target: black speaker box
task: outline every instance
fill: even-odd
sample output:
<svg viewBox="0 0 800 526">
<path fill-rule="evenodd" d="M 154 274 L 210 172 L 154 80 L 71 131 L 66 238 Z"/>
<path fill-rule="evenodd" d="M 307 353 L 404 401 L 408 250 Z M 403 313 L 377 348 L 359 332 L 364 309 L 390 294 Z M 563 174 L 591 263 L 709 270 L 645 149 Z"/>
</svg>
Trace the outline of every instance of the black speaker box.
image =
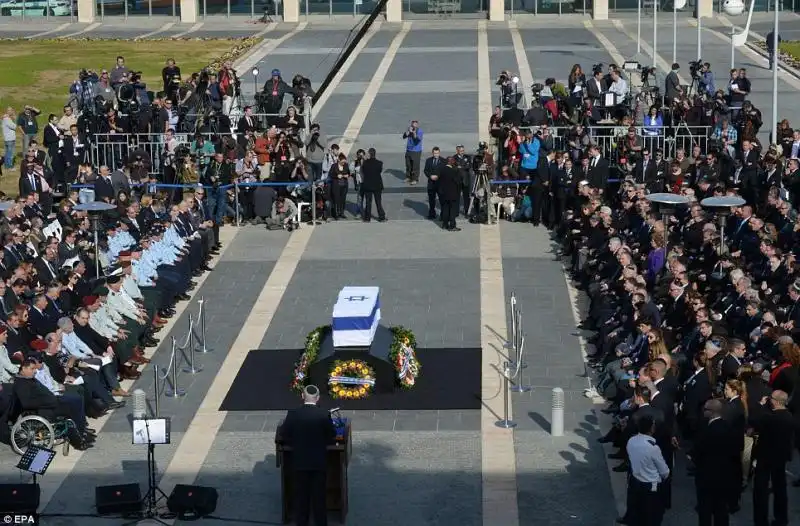
<svg viewBox="0 0 800 526">
<path fill-rule="evenodd" d="M 178 518 L 183 520 L 195 518 L 205 517 L 212 514 L 215 510 L 217 505 L 218 494 L 215 488 L 191 485 L 177 484 L 167 501 L 169 511 L 176 514 Z"/>
<path fill-rule="evenodd" d="M 40 502 L 40 486 L 37 484 L 0 484 L 0 513 L 14 513 L 31 514 L 36 513 Z"/>
<path fill-rule="evenodd" d="M 139 512 L 142 507 L 142 499 L 140 487 L 138 483 L 127 484 L 103 486 L 96 486 L 96 506 L 98 515 L 121 515 Z"/>
</svg>

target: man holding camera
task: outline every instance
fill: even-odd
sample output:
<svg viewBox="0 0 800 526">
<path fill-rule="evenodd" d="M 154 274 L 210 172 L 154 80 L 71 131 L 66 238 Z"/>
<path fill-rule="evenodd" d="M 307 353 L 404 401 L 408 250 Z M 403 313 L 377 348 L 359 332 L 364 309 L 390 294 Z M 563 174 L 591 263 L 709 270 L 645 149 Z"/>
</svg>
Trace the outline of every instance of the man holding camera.
<svg viewBox="0 0 800 526">
<path fill-rule="evenodd" d="M 471 201 L 472 179 L 471 172 L 472 164 L 469 156 L 465 154 L 465 149 L 463 145 L 457 145 L 456 150 L 455 161 L 458 171 L 460 180 L 461 188 L 463 211 L 464 218 L 468 216 Z"/>
<path fill-rule="evenodd" d="M 297 208 L 294 202 L 290 199 L 283 197 L 278 197 L 273 204 L 270 218 L 266 219 L 266 225 L 268 230 L 285 229 L 289 231 L 293 230 L 292 223 L 297 215 Z"/>
<path fill-rule="evenodd" d="M 406 151 L 405 155 L 406 173 L 405 182 L 414 185 L 418 183 L 420 167 L 421 155 L 423 144 L 423 132 L 419 127 L 417 120 L 412 120 L 408 129 L 404 132 L 403 137 L 406 141 Z"/>
<path fill-rule="evenodd" d="M 325 159 L 327 144 L 327 139 L 325 135 L 321 133 L 320 127 L 319 123 L 312 123 L 309 136 L 306 138 L 305 143 L 307 158 L 313 182 L 318 181 L 323 177 L 323 163 Z"/>
<path fill-rule="evenodd" d="M 220 186 L 230 184 L 232 180 L 232 167 L 229 161 L 225 160 L 223 153 L 216 153 L 213 160 L 204 173 L 201 182 L 204 186 L 210 186 L 208 197 L 212 215 L 217 226 L 223 225 L 227 203 L 226 199 L 227 197 L 225 189 L 221 189 Z"/>
</svg>

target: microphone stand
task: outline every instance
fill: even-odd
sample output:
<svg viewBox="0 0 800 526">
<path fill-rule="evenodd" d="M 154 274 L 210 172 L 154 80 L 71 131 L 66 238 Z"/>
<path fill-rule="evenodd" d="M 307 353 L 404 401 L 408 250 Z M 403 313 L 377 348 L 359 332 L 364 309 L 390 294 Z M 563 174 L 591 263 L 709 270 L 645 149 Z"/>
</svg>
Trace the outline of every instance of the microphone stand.
<svg viewBox="0 0 800 526">
<path fill-rule="evenodd" d="M 158 517 L 157 505 L 160 500 L 168 498 L 166 494 L 158 487 L 156 479 L 155 446 L 151 440 L 148 418 L 144 418 L 145 428 L 147 436 L 148 454 L 147 458 L 148 478 L 148 490 L 144 497 L 142 502 L 144 506 L 141 519 L 138 519 L 134 522 L 128 524 L 137 524 L 142 520 L 146 519 L 154 521 L 164 526 L 170 526 Z"/>
</svg>

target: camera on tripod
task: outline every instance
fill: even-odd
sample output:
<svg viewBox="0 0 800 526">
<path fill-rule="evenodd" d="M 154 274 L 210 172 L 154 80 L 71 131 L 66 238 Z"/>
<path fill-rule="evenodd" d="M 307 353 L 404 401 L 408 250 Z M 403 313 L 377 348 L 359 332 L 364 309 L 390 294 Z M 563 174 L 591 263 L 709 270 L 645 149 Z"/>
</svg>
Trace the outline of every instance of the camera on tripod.
<svg viewBox="0 0 800 526">
<path fill-rule="evenodd" d="M 656 68 L 653 66 L 647 66 L 641 67 L 640 65 L 640 77 L 643 84 L 647 83 L 651 77 L 655 78 L 656 72 Z"/>
<path fill-rule="evenodd" d="M 692 78 L 700 78 L 700 71 L 703 67 L 703 63 L 702 59 L 697 59 L 697 60 L 689 62 L 690 71 Z"/>
</svg>

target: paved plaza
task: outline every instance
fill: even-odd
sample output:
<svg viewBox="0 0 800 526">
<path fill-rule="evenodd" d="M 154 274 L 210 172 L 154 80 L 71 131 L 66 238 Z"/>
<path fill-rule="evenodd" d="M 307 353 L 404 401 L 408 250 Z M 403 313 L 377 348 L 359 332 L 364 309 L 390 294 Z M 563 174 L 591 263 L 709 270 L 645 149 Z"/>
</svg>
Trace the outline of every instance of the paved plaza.
<svg viewBox="0 0 800 526">
<path fill-rule="evenodd" d="M 382 288 L 382 312 L 386 325 L 401 324 L 414 331 L 420 348 L 483 348 L 483 408 L 475 411 L 396 411 L 348 412 L 353 424 L 353 457 L 349 469 L 350 525 L 559 526 L 612 526 L 624 496 L 624 477 L 609 472 L 604 450 L 596 441 L 606 424 L 596 406 L 581 395 L 586 384 L 581 342 L 575 328 L 581 302 L 567 282 L 547 232 L 526 224 L 472 225 L 461 222 L 462 233 L 444 232 L 425 219 L 428 204 L 424 186 L 408 187 L 403 182 L 403 132 L 411 118 L 420 120 L 426 152 L 436 145 L 451 153 L 459 142 L 471 152 L 484 139 L 496 95 L 493 77 L 502 69 L 517 70 L 525 87 L 551 76 L 564 80 L 572 64 L 619 63 L 635 54 L 636 21 L 593 23 L 583 17 L 495 24 L 482 21 L 426 21 L 376 25 L 335 79 L 316 116 L 329 138 L 353 154 L 357 148 L 375 147 L 386 168 L 384 203 L 390 222 L 383 224 L 342 221 L 285 233 L 250 227 L 222 229 L 224 252 L 193 294 L 206 299 L 209 353 L 195 355 L 205 370 L 194 376 L 180 373 L 185 398 L 161 400 L 161 414 L 172 418 L 172 445 L 156 447 L 160 486 L 168 493 L 177 482 L 214 486 L 220 495 L 217 513 L 227 525 L 280 522 L 280 481 L 274 453 L 274 432 L 283 412 L 225 413 L 218 410 L 248 351 L 255 349 L 300 349 L 309 330 L 328 322 L 336 291 L 347 285 L 376 285 Z M 146 483 L 146 450 L 131 444 L 129 411 L 120 410 L 96 425 L 100 436 L 94 449 L 57 458 L 42 482 L 45 525 L 99 525 L 114 521 L 53 515 L 93 513 L 95 486 L 131 482 Z M 300 25 L 251 26 L 249 35 L 267 29 L 265 44 L 239 68 L 280 69 L 286 78 L 301 72 L 318 85 L 334 61 L 350 30 L 345 26 Z M 505 299 L 514 291 L 524 316 L 528 357 L 521 381 L 534 387 L 529 393 L 512 395 L 511 413 L 518 426 L 513 432 L 494 427 L 503 410 L 500 378 L 508 316 Z M 679 460 L 675 503 L 664 524 L 677 525 L 693 521 L 692 483 Z M 183 339 L 197 307 L 194 300 L 174 319 L 152 361 L 163 368 L 169 361 L 169 337 Z M 712 31 L 725 31 L 723 20 L 707 24 L 703 56 L 725 71 L 728 48 Z M 762 86 L 758 60 L 745 51 L 736 57 L 752 71 L 756 104 L 769 116 L 768 86 Z M 554 386 L 565 390 L 565 436 L 550 436 L 550 407 Z M 0 482 L 19 482 L 15 455 L 7 448 L 0 450 Z M 679 63 L 694 58 L 694 27 L 682 17 Z M 661 67 L 671 60 L 670 25 L 666 25 L 658 49 Z M 135 386 L 154 396 L 152 365 Z M 751 524 L 748 496 L 743 511 L 732 520 L 733 525 Z M 781 92 L 794 92 L 796 80 L 782 80 Z M 50 36 L 81 30 L 77 25 L 53 32 Z M 797 498 L 792 499 L 793 517 L 800 516 Z M 176 24 L 162 36 L 187 30 Z M 458 377 L 443 377 L 440 382 L 460 382 Z M 98 28 L 90 36 L 109 35 Z"/>
</svg>

